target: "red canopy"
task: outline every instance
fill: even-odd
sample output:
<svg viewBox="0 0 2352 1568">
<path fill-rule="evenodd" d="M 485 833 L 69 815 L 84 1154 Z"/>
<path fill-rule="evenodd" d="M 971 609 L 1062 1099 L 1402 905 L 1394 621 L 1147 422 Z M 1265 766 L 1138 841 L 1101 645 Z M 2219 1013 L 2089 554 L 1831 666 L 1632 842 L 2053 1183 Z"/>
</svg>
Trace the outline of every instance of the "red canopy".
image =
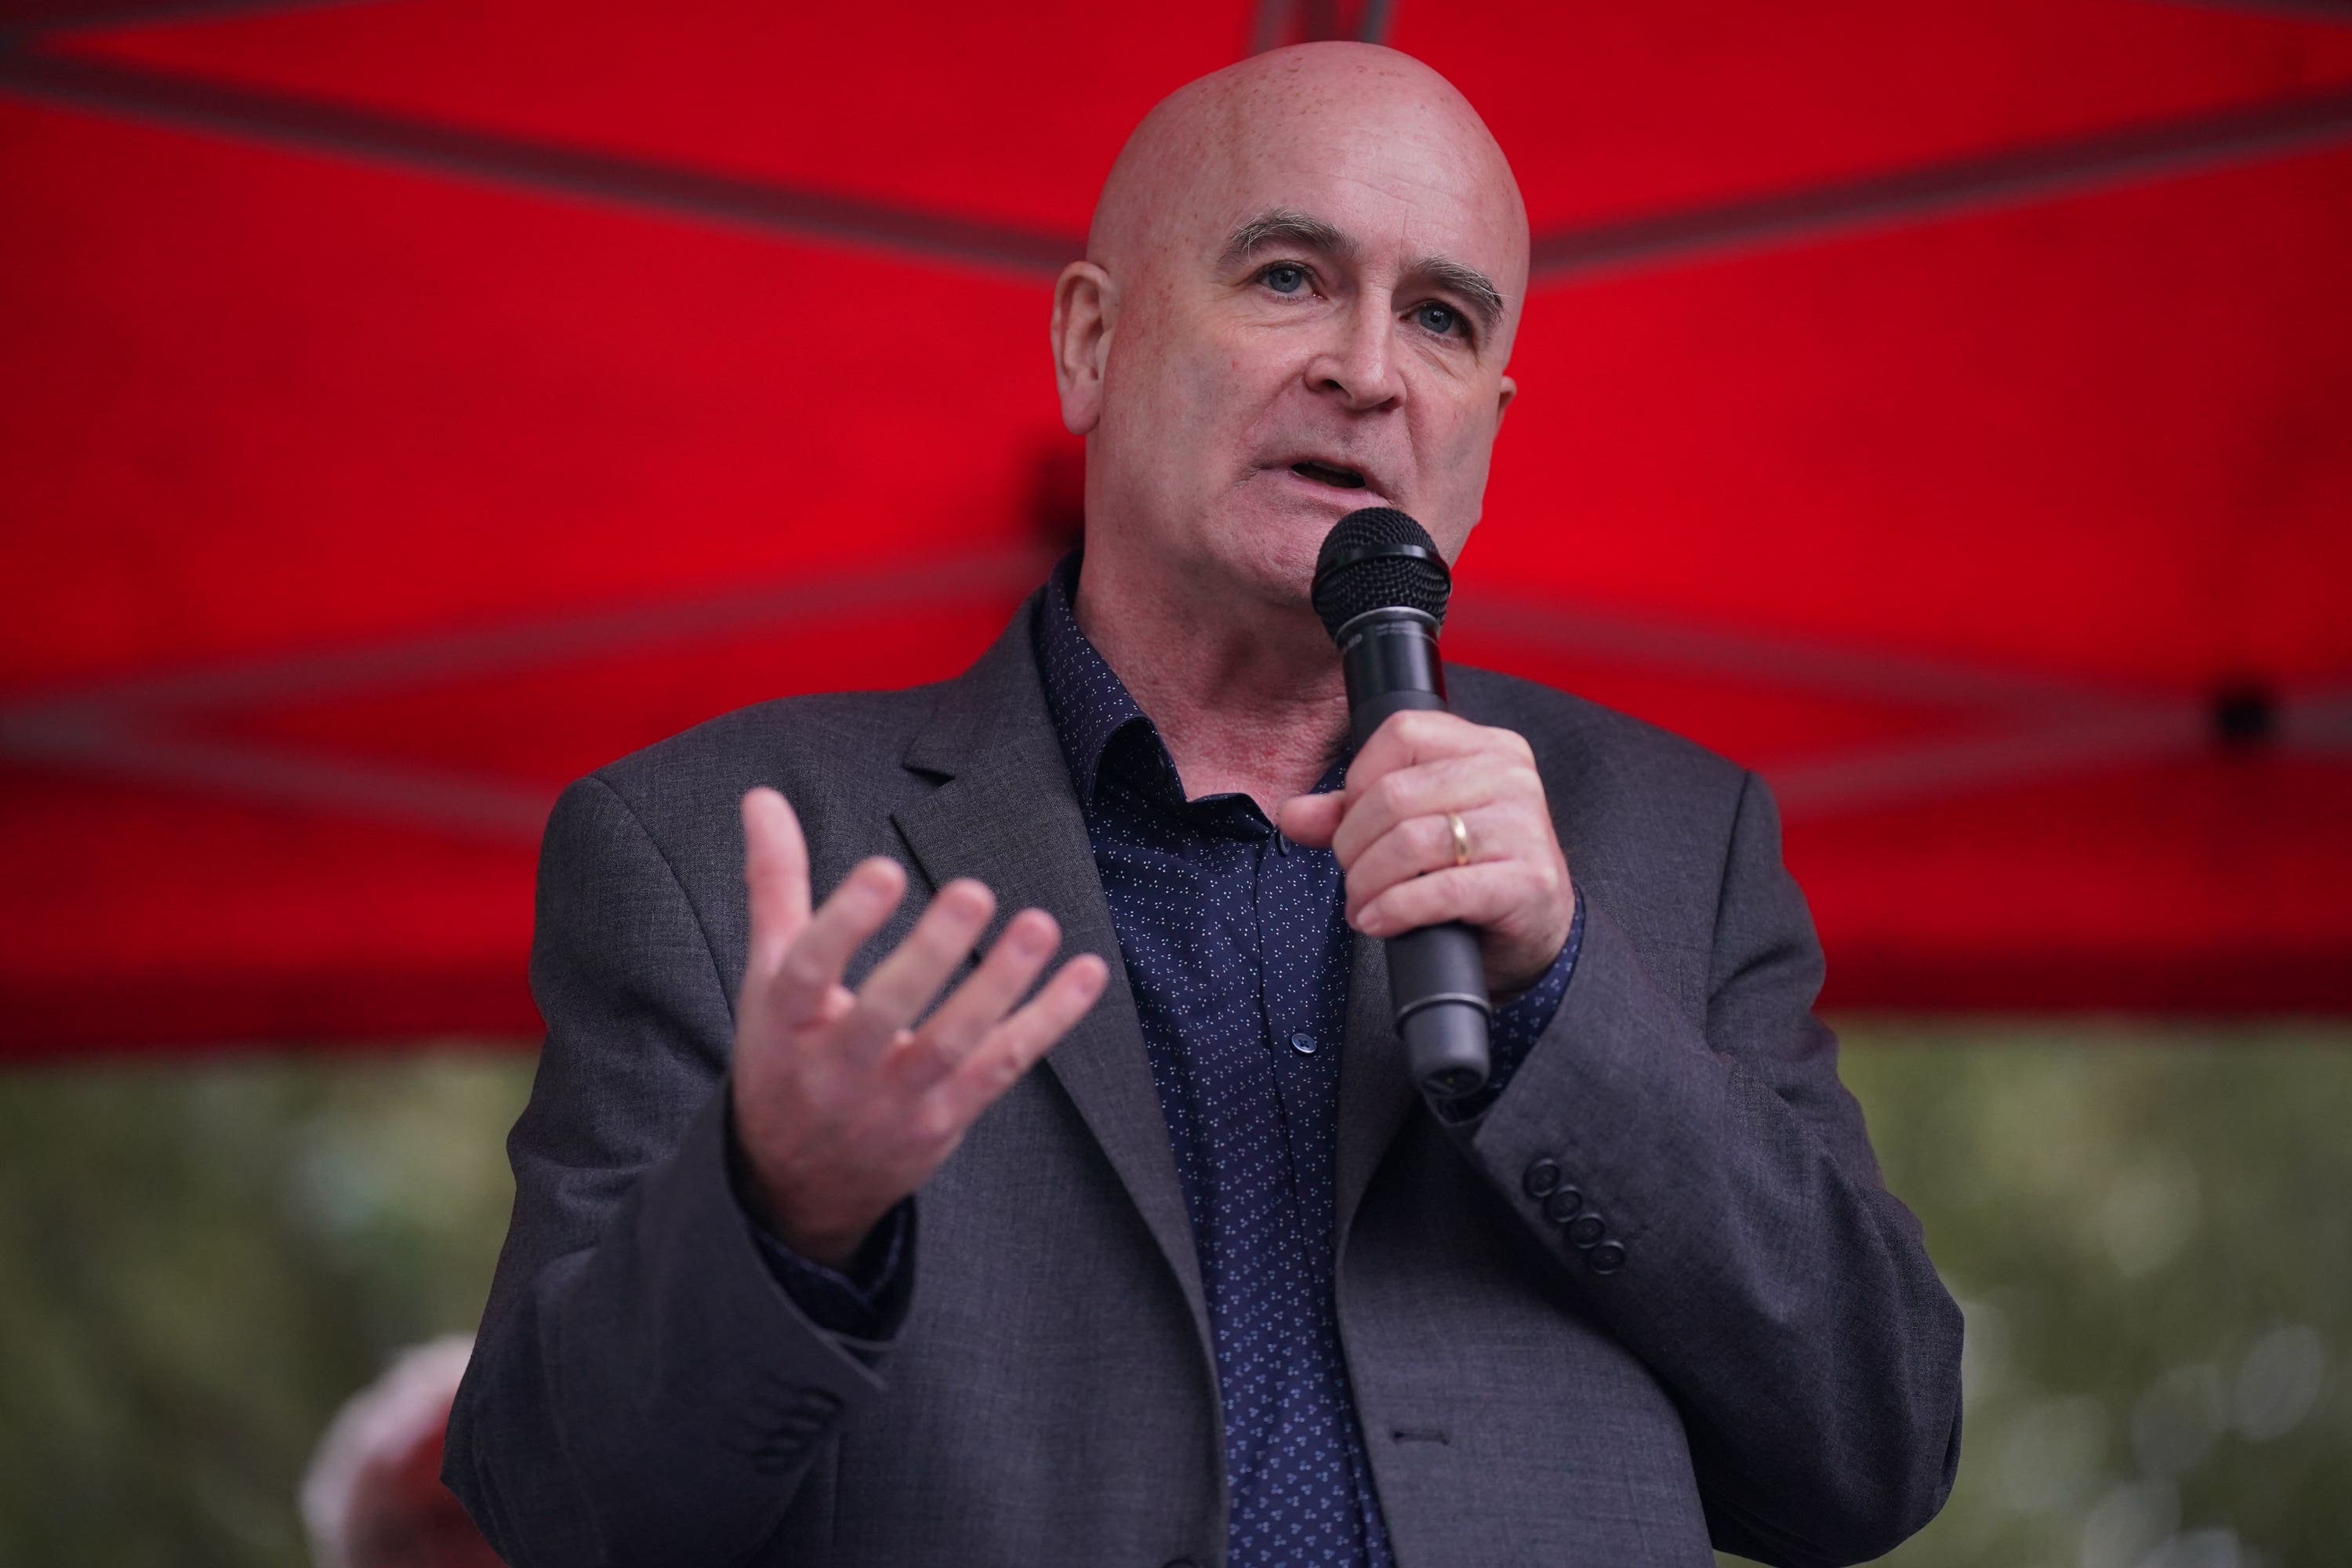
<svg viewBox="0 0 2352 1568">
<path fill-rule="evenodd" d="M 429 0 L 247 9 L 17 0 L 0 52 L 0 389 L 7 572 L 0 582 L 0 1051 L 530 1030 L 522 973 L 536 828 L 563 780 L 707 715 L 775 694 L 944 676 L 978 650 L 1075 526 L 1076 449 L 1057 426 L 1043 333 L 1046 292 L 1124 132 L 1164 91 L 1269 39 L 1363 30 L 1430 60 L 1479 104 L 1520 173 L 1538 263 L 1485 525 L 1465 559 L 1449 655 L 1549 679 L 1694 734 L 1774 782 L 1845 1005 L 2346 1010 L 2352 988 L 2352 6 L 2048 0 L 1294 5 L 807 7 Z"/>
</svg>

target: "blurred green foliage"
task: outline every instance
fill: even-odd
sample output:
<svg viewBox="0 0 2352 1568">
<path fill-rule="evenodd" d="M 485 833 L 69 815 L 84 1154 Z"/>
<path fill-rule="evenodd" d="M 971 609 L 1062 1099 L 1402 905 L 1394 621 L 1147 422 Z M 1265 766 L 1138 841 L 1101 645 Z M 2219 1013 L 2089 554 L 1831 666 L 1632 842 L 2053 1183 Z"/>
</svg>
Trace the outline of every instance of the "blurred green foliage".
<svg viewBox="0 0 2352 1568">
<path fill-rule="evenodd" d="M 1851 1022 L 1844 1076 L 1864 1105 L 1890 1185 L 1922 1216 L 1936 1259 L 1969 1312 L 1968 1414 L 1961 1480 L 1943 1518 L 1889 1560 L 1906 1568 L 2059 1563 L 2091 1568 L 2323 1568 L 2352 1555 L 2352 1036 L 2345 1026 L 2237 1033 L 2084 1026 L 1927 1027 Z M 529 1061 L 520 1054 L 425 1054 L 16 1071 L 0 1079 L 0 1564 L 297 1565 L 307 1562 L 293 1497 L 313 1444 L 333 1411 L 399 1348 L 474 1322 L 510 1198 L 501 1139 L 528 1089 Z"/>
<path fill-rule="evenodd" d="M 308 1563 L 294 1495 L 314 1444 L 340 1403 L 378 1375 L 394 1349 L 476 1321 L 512 1198 L 502 1139 L 528 1091 L 529 1058 L 503 1052 L 373 1058 L 251 1058 L 192 1068 L 132 1066 L 0 1074 L 0 1563 L 190 1568 Z"/>
<path fill-rule="evenodd" d="M 1851 1028 L 1842 1072 L 1865 1109 L 1889 1186 L 1923 1218 L 1932 1256 L 1968 1317 L 1961 1476 L 1945 1514 L 1890 1561 L 1909 1568 L 2031 1563 L 2117 1568 L 2327 1568 L 2352 1559 L 2352 1031 L 2169 1031 L 2046 1026 L 2007 1030 Z"/>
</svg>

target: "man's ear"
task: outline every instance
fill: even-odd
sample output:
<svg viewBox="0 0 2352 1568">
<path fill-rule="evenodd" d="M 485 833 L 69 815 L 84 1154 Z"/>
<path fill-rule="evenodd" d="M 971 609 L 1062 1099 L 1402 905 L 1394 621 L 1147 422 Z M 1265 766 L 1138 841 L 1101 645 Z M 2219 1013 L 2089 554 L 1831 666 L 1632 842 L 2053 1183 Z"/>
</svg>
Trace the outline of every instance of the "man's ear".
<svg viewBox="0 0 2352 1568">
<path fill-rule="evenodd" d="M 1516 382 L 1507 375 L 1500 378 L 1497 406 L 1497 426 L 1501 423 L 1502 417 L 1516 396 Z"/>
<path fill-rule="evenodd" d="M 1105 269 L 1090 262 L 1077 261 L 1065 268 L 1055 284 L 1050 330 L 1058 392 L 1066 427 L 1074 435 L 1088 436 L 1099 422 L 1106 363 L 1118 306 L 1117 287 Z"/>
</svg>

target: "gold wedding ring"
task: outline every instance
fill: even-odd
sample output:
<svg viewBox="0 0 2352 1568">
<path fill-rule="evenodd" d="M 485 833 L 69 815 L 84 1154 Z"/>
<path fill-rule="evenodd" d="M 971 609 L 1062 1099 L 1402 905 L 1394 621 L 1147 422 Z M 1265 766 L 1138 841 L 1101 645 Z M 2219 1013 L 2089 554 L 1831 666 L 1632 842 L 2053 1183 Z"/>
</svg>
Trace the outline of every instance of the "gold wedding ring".
<svg viewBox="0 0 2352 1568">
<path fill-rule="evenodd" d="M 1454 849 L 1454 866 L 1458 868 L 1468 865 L 1473 858 L 1469 837 L 1465 823 L 1459 814 L 1450 811 L 1445 815 L 1450 827 Z"/>
</svg>

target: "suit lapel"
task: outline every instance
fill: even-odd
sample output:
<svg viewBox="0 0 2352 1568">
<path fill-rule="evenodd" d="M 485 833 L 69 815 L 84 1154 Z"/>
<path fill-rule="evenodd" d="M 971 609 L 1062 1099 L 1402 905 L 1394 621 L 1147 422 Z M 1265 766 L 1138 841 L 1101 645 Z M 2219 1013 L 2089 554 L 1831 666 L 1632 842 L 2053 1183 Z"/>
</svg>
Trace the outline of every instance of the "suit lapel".
<svg viewBox="0 0 2352 1568">
<path fill-rule="evenodd" d="M 907 755 L 908 767 L 946 778 L 932 793 L 893 815 L 896 824 L 934 889 L 962 875 L 981 879 L 999 897 L 998 926 L 1024 907 L 1042 907 L 1062 924 L 1065 956 L 1092 951 L 1107 960 L 1111 979 L 1101 999 L 1045 1060 L 1098 1143 L 1176 1276 L 1206 1345 L 1209 1331 L 1197 1254 L 1132 995 L 1076 796 L 1039 685 L 1030 636 L 1034 597 L 965 676 L 942 687 L 940 705 Z"/>
<path fill-rule="evenodd" d="M 1343 1255 L 1351 1223 L 1374 1172 L 1419 1097 L 1410 1079 L 1402 1043 L 1393 1026 L 1384 946 L 1380 940 L 1354 934 L 1339 1087 L 1339 1120 L 1335 1175 L 1335 1257 Z"/>
</svg>

